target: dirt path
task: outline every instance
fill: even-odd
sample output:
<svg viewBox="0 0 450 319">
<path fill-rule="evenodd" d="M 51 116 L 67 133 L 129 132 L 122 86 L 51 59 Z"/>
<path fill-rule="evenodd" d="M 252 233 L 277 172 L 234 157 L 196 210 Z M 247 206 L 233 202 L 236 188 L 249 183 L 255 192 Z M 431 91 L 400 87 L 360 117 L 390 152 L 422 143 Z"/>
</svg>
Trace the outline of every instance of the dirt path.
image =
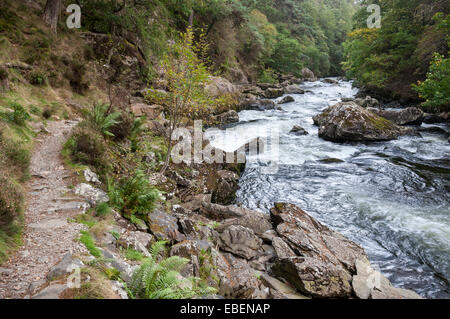
<svg viewBox="0 0 450 319">
<path fill-rule="evenodd" d="M 83 212 L 85 204 L 83 200 L 72 195 L 68 187 L 71 172 L 64 167 L 60 154 L 62 146 L 66 139 L 69 132 L 77 123 L 72 121 L 49 122 L 47 129 L 49 134 L 41 134 L 37 139 L 31 162 L 31 171 L 32 177 L 27 186 L 27 208 L 25 214 L 25 221 L 26 225 L 23 236 L 23 245 L 11 260 L 0 267 L 0 298 L 22 298 L 28 294 L 28 289 L 31 283 L 44 279 L 50 268 L 60 261 L 67 252 L 76 253 L 86 253 L 85 248 L 75 239 L 79 237 L 80 231 L 84 226 L 77 223 L 71 223 L 67 220 Z"/>
</svg>

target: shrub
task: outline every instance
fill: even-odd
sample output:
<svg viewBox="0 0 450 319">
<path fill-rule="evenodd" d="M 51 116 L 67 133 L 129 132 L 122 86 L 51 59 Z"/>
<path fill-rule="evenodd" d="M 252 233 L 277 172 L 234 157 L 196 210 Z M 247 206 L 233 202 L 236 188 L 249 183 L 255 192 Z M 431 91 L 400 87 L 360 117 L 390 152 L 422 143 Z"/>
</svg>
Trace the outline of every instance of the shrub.
<svg viewBox="0 0 450 319">
<path fill-rule="evenodd" d="M 434 111 L 448 111 L 450 108 L 450 58 L 445 58 L 441 54 L 436 53 L 431 61 L 429 71 L 427 74 L 427 79 L 423 82 L 418 81 L 418 85 L 413 85 L 414 90 L 418 92 L 419 96 L 426 101 L 421 104 L 426 108 L 428 108 Z"/>
<path fill-rule="evenodd" d="M 173 256 L 158 262 L 158 258 L 166 243 L 161 241 L 153 244 L 150 251 L 151 257 L 145 259 L 141 266 L 134 272 L 130 288 L 129 293 L 132 298 L 152 299 L 189 299 L 198 296 L 203 296 L 216 293 L 216 289 L 200 284 L 201 280 L 195 277 L 183 278 L 179 272 L 185 267 L 189 260 L 178 256 Z"/>
<path fill-rule="evenodd" d="M 100 170 L 100 171 L 107 167 L 107 163 L 105 159 L 106 147 L 103 137 L 95 130 L 85 125 L 77 127 L 71 137 L 67 142 L 65 146 L 69 151 L 71 158 L 76 162 L 88 165 L 91 165 Z"/>
<path fill-rule="evenodd" d="M 113 126 L 121 123 L 116 120 L 120 117 L 120 113 L 116 112 L 110 113 L 109 110 L 109 106 L 105 104 L 97 103 L 94 107 L 87 115 L 87 119 L 90 124 L 97 130 L 105 136 L 114 137 L 114 134 L 109 131 Z"/>
<path fill-rule="evenodd" d="M 109 215 L 112 211 L 111 207 L 106 203 L 101 203 L 96 206 L 96 216 L 102 217 L 105 216 Z"/>
<path fill-rule="evenodd" d="M 109 185 L 109 194 L 112 203 L 119 208 L 126 217 L 130 218 L 135 215 L 143 215 L 154 210 L 157 201 L 160 197 L 160 194 L 158 190 L 152 186 L 143 171 L 137 170 L 133 176 L 122 178 L 116 187 Z"/>
<path fill-rule="evenodd" d="M 25 125 L 27 120 L 31 120 L 31 117 L 27 111 L 20 104 L 15 102 L 8 103 L 10 108 L 13 109 L 13 112 L 3 112 L 1 115 L 4 119 L 20 126 L 24 126 Z"/>
<path fill-rule="evenodd" d="M 4 176 L 0 176 L 0 230 L 7 228 L 15 219 L 20 213 L 22 209 L 23 195 L 18 186 L 16 185 Z"/>
<path fill-rule="evenodd" d="M 121 112 L 117 120 L 118 120 L 117 123 L 111 126 L 110 130 L 109 130 L 114 137 L 114 139 L 119 141 L 125 139 L 131 135 L 132 133 L 134 122 L 135 121 L 132 115 L 127 112 Z"/>
<path fill-rule="evenodd" d="M 44 73 L 39 71 L 35 71 L 30 74 L 30 81 L 29 79 L 30 84 L 37 86 L 42 86 L 47 85 L 48 81 L 47 75 Z"/>
</svg>

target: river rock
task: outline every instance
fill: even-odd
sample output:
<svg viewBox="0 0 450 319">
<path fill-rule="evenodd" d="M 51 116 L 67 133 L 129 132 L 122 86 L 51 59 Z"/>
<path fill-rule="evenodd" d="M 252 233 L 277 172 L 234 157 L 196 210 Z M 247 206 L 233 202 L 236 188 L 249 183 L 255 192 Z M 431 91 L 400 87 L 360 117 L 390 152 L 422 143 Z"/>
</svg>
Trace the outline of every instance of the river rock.
<svg viewBox="0 0 450 319">
<path fill-rule="evenodd" d="M 238 188 L 239 177 L 236 173 L 229 171 L 224 170 L 220 170 L 215 172 L 208 177 L 207 182 L 208 188 L 212 193 L 211 202 L 217 204 L 228 205 L 234 202 Z"/>
<path fill-rule="evenodd" d="M 275 237 L 272 241 L 272 245 L 275 251 L 277 257 L 280 259 L 292 257 L 295 257 L 296 255 L 295 253 L 284 240 L 279 237 Z"/>
<path fill-rule="evenodd" d="M 267 110 L 280 109 L 280 108 L 274 101 L 267 99 L 257 99 L 249 98 L 249 99 L 242 100 L 240 104 L 240 108 L 244 110 L 256 110 L 263 111 Z"/>
<path fill-rule="evenodd" d="M 281 238 L 286 241 L 293 251 L 299 256 L 309 257 L 319 259 L 331 264 L 342 267 L 350 273 L 356 272 L 356 260 L 368 258 L 363 248 L 348 239 L 341 234 L 328 228 L 314 219 L 305 212 L 293 204 L 281 203 L 276 203 L 274 207 L 270 210 L 271 218 L 273 224 Z"/>
<path fill-rule="evenodd" d="M 366 98 L 358 98 L 353 100 L 353 102 L 360 106 L 365 108 L 369 107 L 376 108 L 380 106 L 380 105 L 379 101 L 369 96 L 364 97 Z"/>
<path fill-rule="evenodd" d="M 395 124 L 386 119 L 379 116 L 352 102 L 341 102 L 327 108 L 320 114 L 313 117 L 314 124 L 319 126 L 319 136 L 325 139 L 338 142 L 347 141 L 385 141 L 395 139 L 402 135 L 414 133 L 412 129 L 402 127 Z"/>
<path fill-rule="evenodd" d="M 312 71 L 308 68 L 303 68 L 301 71 L 301 73 L 303 77 L 306 81 L 317 81 L 317 78 Z"/>
<path fill-rule="evenodd" d="M 205 86 L 205 90 L 210 96 L 215 98 L 226 95 L 230 95 L 234 96 L 239 94 L 239 90 L 237 86 L 233 85 L 231 82 L 226 79 L 221 77 L 212 76 L 209 78 L 210 82 Z"/>
<path fill-rule="evenodd" d="M 338 81 L 335 80 L 330 78 L 326 78 L 322 80 L 322 82 L 330 84 L 338 84 Z"/>
<path fill-rule="evenodd" d="M 284 104 L 288 103 L 295 102 L 295 99 L 291 96 L 287 95 L 289 96 L 286 96 L 277 103 L 280 104 Z"/>
<path fill-rule="evenodd" d="M 290 86 L 286 86 L 284 89 L 285 94 L 303 94 L 306 92 L 297 85 L 288 85 Z"/>
<path fill-rule="evenodd" d="M 100 203 L 109 201 L 109 197 L 108 196 L 105 192 L 90 185 L 89 184 L 81 183 L 75 187 L 74 192 L 75 194 L 79 195 L 88 201 L 90 204 L 94 206 Z"/>
<path fill-rule="evenodd" d="M 290 133 L 292 133 L 296 135 L 302 136 L 305 135 L 309 135 L 309 133 L 303 128 L 300 126 L 296 125 L 291 129 Z"/>
<path fill-rule="evenodd" d="M 275 99 L 284 95 L 284 90 L 280 88 L 268 88 L 268 89 L 264 91 L 264 97 L 266 97 L 268 99 Z"/>
<path fill-rule="evenodd" d="M 377 115 L 389 120 L 394 123 L 398 125 L 421 125 L 423 121 L 424 113 L 423 111 L 417 108 L 413 107 L 408 108 L 400 110 L 383 110 L 376 108 L 368 107 L 367 110 Z"/>
<path fill-rule="evenodd" d="M 154 212 L 148 214 L 148 223 L 150 231 L 158 240 L 166 240 L 180 242 L 186 239 L 184 235 L 180 233 L 178 227 L 177 218 L 159 210 L 152 211 Z"/>
<path fill-rule="evenodd" d="M 423 122 L 427 124 L 445 123 L 449 121 L 450 117 L 449 118 L 448 113 L 434 114 L 425 113 L 424 115 Z"/>
<path fill-rule="evenodd" d="M 213 119 L 216 122 L 223 125 L 224 124 L 229 124 L 239 122 L 239 117 L 237 112 L 233 110 L 230 110 L 230 111 L 214 116 Z"/>
<path fill-rule="evenodd" d="M 262 240 L 256 236 L 252 230 L 248 228 L 238 225 L 231 225 L 224 229 L 221 233 L 219 237 L 219 244 L 222 250 L 232 253 L 237 256 L 242 257 L 248 260 L 256 256 L 261 248 L 262 244 Z"/>
</svg>

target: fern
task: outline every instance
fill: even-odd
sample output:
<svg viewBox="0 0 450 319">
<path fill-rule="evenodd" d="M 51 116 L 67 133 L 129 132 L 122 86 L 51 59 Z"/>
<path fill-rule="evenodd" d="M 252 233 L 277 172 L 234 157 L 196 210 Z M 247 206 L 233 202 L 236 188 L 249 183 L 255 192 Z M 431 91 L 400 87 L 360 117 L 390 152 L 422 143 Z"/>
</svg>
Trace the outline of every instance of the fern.
<svg viewBox="0 0 450 319">
<path fill-rule="evenodd" d="M 145 259 L 141 266 L 135 271 L 133 275 L 130 289 L 127 288 L 130 298 L 155 299 L 185 299 L 217 293 L 216 289 L 202 284 L 200 279 L 195 277 L 184 278 L 180 275 L 180 271 L 184 268 L 189 261 L 188 259 L 175 256 L 165 259 L 158 262 L 158 258 L 160 254 L 164 249 L 166 242 L 160 241 L 152 245 L 150 251 L 151 257 Z"/>
<path fill-rule="evenodd" d="M 93 109 L 88 114 L 87 118 L 94 128 L 95 128 L 105 136 L 115 137 L 113 136 L 115 135 L 108 130 L 115 125 L 121 123 L 116 120 L 120 117 L 120 113 L 118 112 L 109 113 L 109 106 L 105 104 L 99 104 L 101 103 L 95 105 Z"/>
</svg>

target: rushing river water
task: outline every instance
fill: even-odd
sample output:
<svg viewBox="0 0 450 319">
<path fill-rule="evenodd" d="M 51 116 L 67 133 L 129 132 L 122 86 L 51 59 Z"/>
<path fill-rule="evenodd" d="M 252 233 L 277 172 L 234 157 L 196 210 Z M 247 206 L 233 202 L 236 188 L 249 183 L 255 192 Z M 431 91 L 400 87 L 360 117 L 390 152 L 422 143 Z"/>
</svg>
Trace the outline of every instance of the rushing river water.
<svg viewBox="0 0 450 319">
<path fill-rule="evenodd" d="M 353 97 L 357 92 L 349 82 L 341 81 L 337 85 L 320 82 L 309 82 L 300 86 L 309 92 L 303 95 L 292 95 L 296 101 L 282 106 L 283 111 L 240 111 L 240 124 L 228 129 L 225 136 L 216 133 L 209 135 L 214 146 L 230 151 L 267 132 L 278 132 L 280 140 L 279 156 L 267 152 L 264 157 L 276 156 L 279 160 L 279 170 L 272 174 L 262 174 L 260 170 L 262 164 L 257 161 L 250 161 L 241 179 L 237 200 L 241 206 L 268 212 L 275 202 L 283 201 L 296 204 L 323 223 L 363 246 L 368 254 L 372 263 L 398 287 L 411 289 L 428 298 L 450 298 L 450 145 L 445 134 L 431 133 L 422 133 L 423 137 L 403 137 L 392 142 L 341 144 L 324 141 L 318 137 L 318 128 L 313 125 L 312 117 L 328 106 L 339 102 L 341 97 Z M 305 136 L 296 136 L 289 133 L 293 125 L 300 125 L 311 134 Z M 440 127 L 448 131 L 448 127 Z"/>
</svg>

